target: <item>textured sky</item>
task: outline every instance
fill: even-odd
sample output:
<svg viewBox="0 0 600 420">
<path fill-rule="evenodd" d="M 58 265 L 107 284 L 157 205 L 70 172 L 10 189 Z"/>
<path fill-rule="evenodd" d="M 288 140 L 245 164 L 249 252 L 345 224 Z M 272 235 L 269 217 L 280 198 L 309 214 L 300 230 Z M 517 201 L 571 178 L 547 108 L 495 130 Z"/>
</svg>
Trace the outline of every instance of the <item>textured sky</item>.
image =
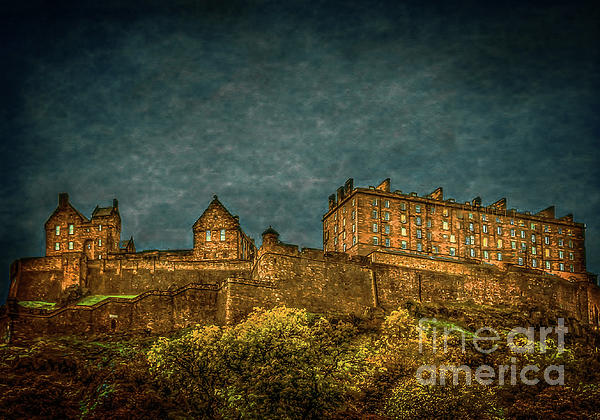
<svg viewBox="0 0 600 420">
<path fill-rule="evenodd" d="M 270 224 L 280 232 L 282 241 L 321 248 L 321 221 L 329 195 L 350 176 L 358 186 L 369 186 L 390 176 L 393 188 L 425 194 L 442 185 L 447 196 L 464 202 L 480 194 L 485 205 L 507 196 L 509 208 L 536 212 L 554 203 L 559 215 L 573 213 L 576 221 L 587 223 L 588 271 L 600 272 L 599 97 L 599 8 L 591 3 L 543 2 L 536 6 L 519 2 L 412 3 L 408 2 L 177 1 L 99 2 L 37 2 L 2 8 L 0 59 L 1 106 L 0 262 L 6 287 L 10 261 L 20 257 L 44 255 L 43 224 L 56 206 L 58 192 L 69 192 L 73 204 L 88 217 L 95 206 L 119 198 L 124 237 L 134 236 L 138 250 L 192 248 L 191 227 L 216 193 L 259 245 L 261 232 Z"/>
</svg>

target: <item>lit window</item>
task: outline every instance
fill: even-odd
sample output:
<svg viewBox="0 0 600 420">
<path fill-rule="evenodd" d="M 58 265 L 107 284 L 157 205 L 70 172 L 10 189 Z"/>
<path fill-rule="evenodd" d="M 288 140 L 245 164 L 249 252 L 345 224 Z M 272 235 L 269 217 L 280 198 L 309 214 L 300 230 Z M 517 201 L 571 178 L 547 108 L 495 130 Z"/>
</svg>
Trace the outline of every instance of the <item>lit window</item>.
<svg viewBox="0 0 600 420">
<path fill-rule="evenodd" d="M 518 259 L 518 265 L 523 265 L 523 259 L 524 258 L 520 257 Z"/>
<path fill-rule="evenodd" d="M 544 239 L 545 244 L 550 244 L 550 238 L 547 236 L 545 236 Z"/>
<path fill-rule="evenodd" d="M 373 210 L 372 213 L 372 218 L 376 219 L 378 218 L 378 214 L 377 210 Z"/>
<path fill-rule="evenodd" d="M 516 241 L 511 241 L 511 249 L 516 249 Z"/>
<path fill-rule="evenodd" d="M 384 220 L 389 221 L 390 219 L 390 213 L 386 211 L 385 213 L 384 211 Z"/>
<path fill-rule="evenodd" d="M 455 243 L 456 242 L 456 238 L 455 235 L 451 234 L 453 235 L 450 235 L 450 241 L 451 243 Z"/>
<path fill-rule="evenodd" d="M 378 232 L 378 225 L 377 223 L 373 223 L 372 227 L 372 231 L 374 232 Z"/>
<path fill-rule="evenodd" d="M 389 200 L 385 200 L 385 207 L 388 208 L 390 207 L 390 203 Z"/>
<path fill-rule="evenodd" d="M 497 233 L 498 235 L 502 235 L 502 229 L 499 225 L 497 228 Z"/>
<path fill-rule="evenodd" d="M 405 214 L 401 214 L 401 221 L 402 223 L 406 223 L 407 222 L 407 218 Z"/>
<path fill-rule="evenodd" d="M 69 224 L 68 229 L 68 233 L 71 235 L 75 234 L 74 233 L 74 226 L 73 224 Z"/>
<path fill-rule="evenodd" d="M 535 234 L 532 234 L 531 237 L 531 242 L 534 243 L 536 242 L 536 238 Z"/>
<path fill-rule="evenodd" d="M 454 247 L 450 247 L 449 250 L 449 255 L 451 256 L 455 256 L 456 254 L 456 249 Z"/>
<path fill-rule="evenodd" d="M 548 261 L 546 261 L 545 264 L 545 268 L 548 270 L 552 269 L 551 268 L 551 263 Z"/>
<path fill-rule="evenodd" d="M 99 260 L 103 259 L 102 258 L 102 254 L 99 254 L 98 257 Z"/>
<path fill-rule="evenodd" d="M 98 231 L 102 231 L 102 226 L 100 223 L 98 226 Z"/>
<path fill-rule="evenodd" d="M 416 225 L 420 226 L 422 224 L 422 220 L 421 217 L 417 217 L 415 218 L 416 224 Z"/>
<path fill-rule="evenodd" d="M 558 245 L 560 246 L 564 246 L 564 242 L 562 238 L 559 238 L 558 241 Z"/>
<path fill-rule="evenodd" d="M 470 231 L 474 231 L 474 225 L 471 221 L 469 224 L 469 229 Z"/>
<path fill-rule="evenodd" d="M 564 263 L 559 263 L 559 269 L 560 271 L 564 271 Z"/>
<path fill-rule="evenodd" d="M 372 204 L 373 206 L 377 206 L 378 202 L 378 200 L 379 199 L 375 198 L 372 200 Z"/>
<path fill-rule="evenodd" d="M 206 232 L 206 241 L 211 241 L 211 232 L 212 231 L 208 230 Z M 336 226 L 335 228 L 334 226 L 334 232 L 335 230 Z"/>
<path fill-rule="evenodd" d="M 537 267 L 537 261 L 536 259 L 532 259 L 532 267 Z"/>
<path fill-rule="evenodd" d="M 73 247 L 74 245 L 72 241 L 71 240 L 68 244 L 68 248 L 69 250 L 73 250 Z"/>
<path fill-rule="evenodd" d="M 416 230 L 417 238 L 421 239 L 422 237 L 422 233 L 421 229 L 418 229 Z"/>
<path fill-rule="evenodd" d="M 57 241 L 57 243 L 55 243 L 55 245 L 54 249 L 56 250 L 60 250 L 60 245 Z"/>
<path fill-rule="evenodd" d="M 482 245 L 485 247 L 489 246 L 488 245 L 488 239 L 487 237 L 483 237 L 482 241 Z"/>
<path fill-rule="evenodd" d="M 475 245 L 475 236 L 471 235 L 470 238 L 471 244 L 474 245 Z"/>
<path fill-rule="evenodd" d="M 56 236 L 60 235 L 60 227 L 61 226 L 57 225 L 55 227 L 55 235 L 58 235 Z"/>
<path fill-rule="evenodd" d="M 98 239 L 98 246 L 102 246 L 102 239 Z"/>
<path fill-rule="evenodd" d="M 375 236 L 372 238 L 373 242 L 374 245 L 378 245 L 378 237 Z"/>
<path fill-rule="evenodd" d="M 420 251 L 418 252 L 422 251 L 422 245 L 419 241 L 417 244 L 417 251 Z"/>
<path fill-rule="evenodd" d="M 448 230 L 449 229 L 449 225 L 447 221 L 443 221 L 443 226 L 441 227 L 445 230 Z"/>
<path fill-rule="evenodd" d="M 498 261 L 502 261 L 502 253 L 497 253 L 497 259 Z"/>
<path fill-rule="evenodd" d="M 337 225 L 335 225 L 334 228 L 334 233 L 337 233 Z M 207 237 L 207 240 L 210 241 L 210 239 L 211 238 Z"/>
<path fill-rule="evenodd" d="M 526 235 L 525 231 L 522 230 L 520 233 L 521 238 L 525 238 L 526 236 L 524 235 Z"/>
<path fill-rule="evenodd" d="M 415 205 L 415 212 L 417 213 L 421 213 L 421 206 L 419 205 Z"/>
<path fill-rule="evenodd" d="M 570 260 L 574 260 L 574 254 L 573 253 L 569 253 L 569 258 Z"/>
<path fill-rule="evenodd" d="M 483 253 L 483 255 L 485 259 L 489 259 L 489 252 L 486 250 L 484 250 Z"/>
<path fill-rule="evenodd" d="M 226 237 L 226 231 L 225 229 L 221 229 L 220 232 L 220 241 L 225 241 Z"/>
<path fill-rule="evenodd" d="M 435 206 L 432 206 L 430 209 L 431 214 L 435 214 Z"/>
<path fill-rule="evenodd" d="M 385 240 L 385 245 L 386 247 L 390 247 L 390 240 L 391 239 L 387 238 Z"/>
<path fill-rule="evenodd" d="M 546 248 L 545 251 L 545 257 L 550 257 L 550 249 Z"/>
<path fill-rule="evenodd" d="M 403 236 L 407 236 L 407 229 L 404 227 L 402 227 L 401 230 L 401 235 Z"/>
<path fill-rule="evenodd" d="M 483 233 L 488 233 L 488 226 L 486 225 L 482 225 L 482 229 Z"/>
<path fill-rule="evenodd" d="M 401 248 L 403 249 L 407 249 L 407 241 L 401 241 Z"/>
<path fill-rule="evenodd" d="M 475 257 L 475 249 L 471 248 L 470 249 L 470 255 L 471 257 Z"/>
<path fill-rule="evenodd" d="M 390 225 L 388 224 L 386 224 L 384 229 L 386 234 L 389 234 L 390 232 Z"/>
<path fill-rule="evenodd" d="M 531 253 L 532 255 L 536 255 L 537 253 L 536 247 L 531 247 Z"/>
<path fill-rule="evenodd" d="M 346 224 L 345 219 L 346 221 L 345 217 L 342 222 L 344 222 L 342 224 L 345 228 Z"/>
<path fill-rule="evenodd" d="M 502 248 L 503 244 L 502 239 L 498 239 L 497 242 L 497 248 Z"/>
<path fill-rule="evenodd" d="M 443 212 L 443 216 L 447 217 L 449 214 L 449 213 L 448 209 L 444 209 Z"/>
</svg>

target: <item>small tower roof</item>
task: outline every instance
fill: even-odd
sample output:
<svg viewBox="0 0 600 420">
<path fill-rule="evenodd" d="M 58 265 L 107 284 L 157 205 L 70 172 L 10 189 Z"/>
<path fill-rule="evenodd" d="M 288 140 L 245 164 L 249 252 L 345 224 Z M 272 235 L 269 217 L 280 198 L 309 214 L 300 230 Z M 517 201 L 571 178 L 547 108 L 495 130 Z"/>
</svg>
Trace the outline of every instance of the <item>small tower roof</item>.
<svg viewBox="0 0 600 420">
<path fill-rule="evenodd" d="M 279 234 L 276 230 L 271 227 L 273 226 L 269 226 L 262 234 L 262 236 L 264 236 L 268 234 L 273 234 L 277 236 L 279 236 Z"/>
</svg>

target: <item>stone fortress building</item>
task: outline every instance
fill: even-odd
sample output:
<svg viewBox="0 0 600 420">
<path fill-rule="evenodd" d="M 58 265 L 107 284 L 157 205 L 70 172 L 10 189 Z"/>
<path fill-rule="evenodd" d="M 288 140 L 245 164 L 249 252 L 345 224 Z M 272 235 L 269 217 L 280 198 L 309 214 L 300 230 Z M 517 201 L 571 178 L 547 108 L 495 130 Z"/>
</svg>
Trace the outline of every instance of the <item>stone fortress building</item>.
<svg viewBox="0 0 600 420">
<path fill-rule="evenodd" d="M 518 305 L 532 308 L 549 308 L 561 311 L 568 318 L 586 324 L 599 325 L 600 289 L 585 266 L 584 224 L 575 223 L 571 215 L 555 219 L 553 206 L 536 214 L 507 210 L 505 198 L 484 208 L 479 197 L 465 204 L 443 199 L 441 187 L 424 197 L 391 190 L 389 178 L 376 187 L 354 188 L 351 178 L 329 198 L 329 207 L 323 218 L 323 249 L 302 248 L 281 242 L 278 234 L 271 226 L 263 232 L 260 249 L 242 229 L 238 217 L 231 214 L 216 196 L 192 227 L 193 249 L 136 251 L 133 238 L 121 242 L 121 221 L 117 199 L 110 207 L 96 207 L 89 219 L 72 206 L 66 193 L 59 194 L 58 206 L 45 223 L 46 256 L 20 259 L 11 264 L 9 299 L 0 320 L 5 339 L 57 333 L 163 332 L 200 323 L 234 323 L 257 306 L 270 307 L 283 304 L 315 312 L 362 315 L 376 311 L 389 312 L 408 301 L 471 302 L 492 305 Z M 96 298 L 86 305 L 86 295 Z"/>
</svg>

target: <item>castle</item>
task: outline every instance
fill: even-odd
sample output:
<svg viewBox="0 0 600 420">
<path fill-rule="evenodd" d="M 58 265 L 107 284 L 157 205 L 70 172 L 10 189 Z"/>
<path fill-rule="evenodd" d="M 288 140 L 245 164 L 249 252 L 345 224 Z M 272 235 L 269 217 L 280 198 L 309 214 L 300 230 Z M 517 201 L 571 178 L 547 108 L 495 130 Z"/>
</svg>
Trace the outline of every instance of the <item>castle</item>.
<svg viewBox="0 0 600 420">
<path fill-rule="evenodd" d="M 600 288 L 595 285 L 595 276 L 585 270 L 584 225 L 573 221 L 572 214 L 556 219 L 553 206 L 535 214 L 507 210 L 504 198 L 484 208 L 479 197 L 464 204 L 444 199 L 441 187 L 425 197 L 391 190 L 389 179 L 368 188 L 355 188 L 351 178 L 329 198 L 329 207 L 323 218 L 323 249 L 302 248 L 279 241 L 279 235 L 271 226 L 263 232 L 260 249 L 241 228 L 238 216 L 232 215 L 216 196 L 192 227 L 193 249 L 136 251 L 133 238 L 121 242 L 121 222 L 117 200 L 109 207 L 96 207 L 89 219 L 75 209 L 66 193 L 59 194 L 58 206 L 45 223 L 46 253 L 44 257 L 19 259 L 11 265 L 8 303 L 0 321 L 5 337 L 17 338 L 56 333 L 164 332 L 200 323 L 233 324 L 257 306 L 285 305 L 305 308 L 314 312 L 362 315 L 377 310 L 389 311 L 408 301 L 470 302 L 493 305 L 526 305 L 532 308 L 546 307 L 560 310 L 569 318 L 585 324 L 600 325 Z M 97 299 L 92 305 L 68 296 L 94 295 Z"/>
</svg>

